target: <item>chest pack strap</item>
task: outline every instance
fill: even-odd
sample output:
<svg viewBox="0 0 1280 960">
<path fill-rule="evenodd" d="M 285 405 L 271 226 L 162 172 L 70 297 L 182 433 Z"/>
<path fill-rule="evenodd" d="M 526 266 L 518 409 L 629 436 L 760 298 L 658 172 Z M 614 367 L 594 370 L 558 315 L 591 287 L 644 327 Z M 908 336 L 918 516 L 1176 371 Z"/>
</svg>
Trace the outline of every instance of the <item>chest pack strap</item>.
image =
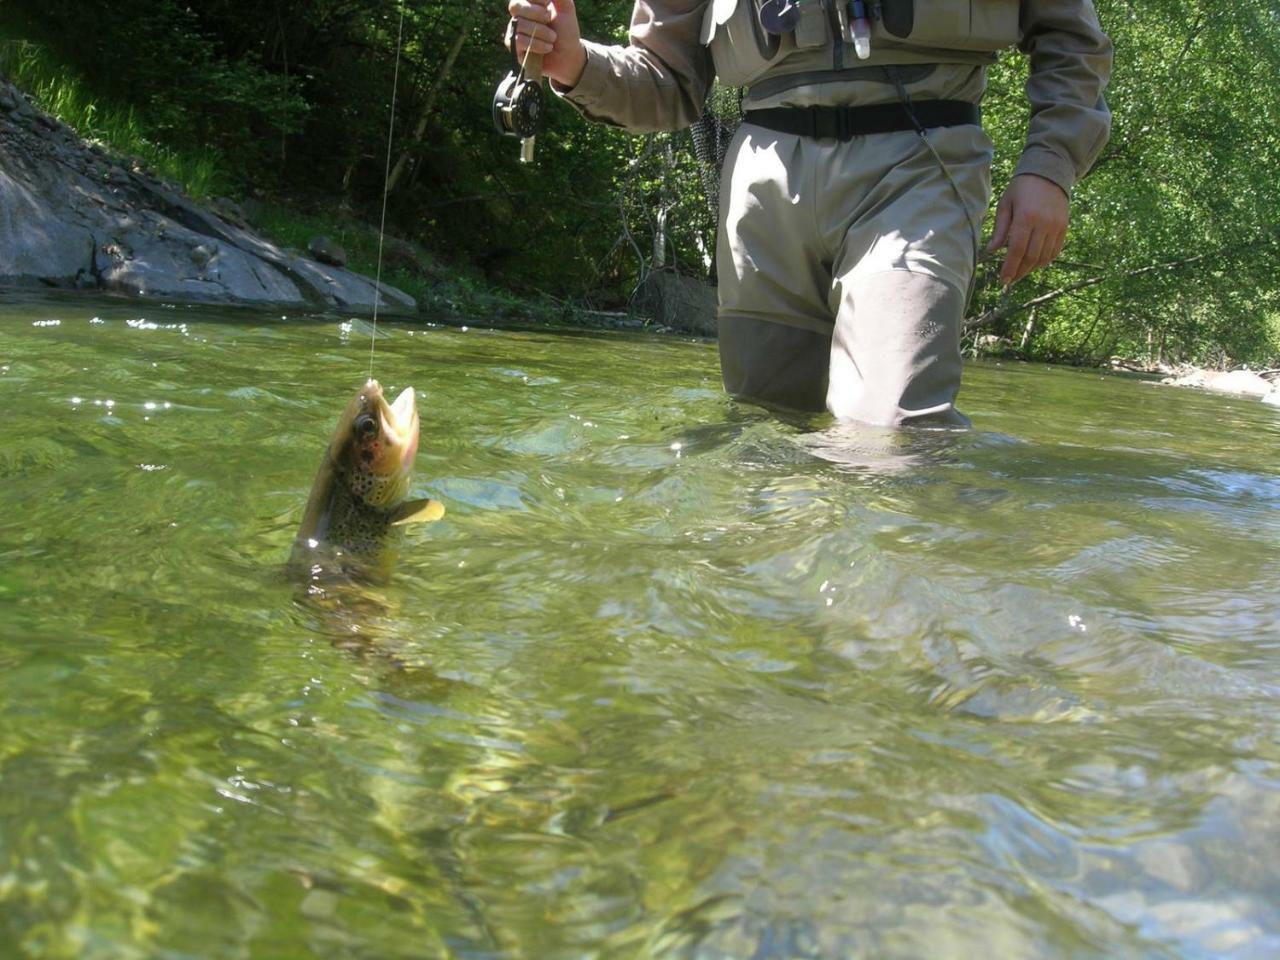
<svg viewBox="0 0 1280 960">
<path fill-rule="evenodd" d="M 976 104 L 955 100 L 919 100 L 912 103 L 914 119 L 903 104 L 898 102 L 878 105 L 855 107 L 788 107 L 748 110 L 743 115 L 744 122 L 761 126 L 774 131 L 820 139 L 850 140 L 864 135 L 912 130 L 916 129 L 916 119 L 923 128 L 974 124 L 981 125 L 981 110 Z"/>
</svg>

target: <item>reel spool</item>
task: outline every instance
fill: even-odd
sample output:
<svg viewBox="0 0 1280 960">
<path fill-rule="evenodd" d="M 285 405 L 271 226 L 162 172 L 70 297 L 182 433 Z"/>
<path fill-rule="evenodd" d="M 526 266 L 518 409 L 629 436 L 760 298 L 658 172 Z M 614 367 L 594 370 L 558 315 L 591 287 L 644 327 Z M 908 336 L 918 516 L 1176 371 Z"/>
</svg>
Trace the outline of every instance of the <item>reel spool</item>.
<svg viewBox="0 0 1280 960">
<path fill-rule="evenodd" d="M 537 81 L 523 78 L 513 73 L 506 76 L 500 83 L 494 95 L 492 111 L 495 127 L 500 134 L 523 138 L 534 137 L 544 126 L 544 96 L 541 84 Z"/>
<path fill-rule="evenodd" d="M 521 162 L 532 162 L 535 138 L 545 125 L 545 97 L 541 82 L 541 56 L 527 55 L 523 66 L 517 63 L 513 37 L 510 43 L 512 54 L 512 69 L 499 84 L 495 92 L 492 107 L 494 126 L 501 135 L 521 138 Z"/>
</svg>

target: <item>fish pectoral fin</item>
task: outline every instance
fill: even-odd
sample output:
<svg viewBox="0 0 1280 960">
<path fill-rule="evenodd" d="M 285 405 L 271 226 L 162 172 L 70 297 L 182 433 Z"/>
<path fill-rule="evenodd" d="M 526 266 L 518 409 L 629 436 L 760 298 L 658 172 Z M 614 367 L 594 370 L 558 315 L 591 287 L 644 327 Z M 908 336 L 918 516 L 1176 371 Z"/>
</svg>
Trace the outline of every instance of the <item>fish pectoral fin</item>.
<svg viewBox="0 0 1280 960">
<path fill-rule="evenodd" d="M 392 512 L 391 525 L 398 525 L 425 522 L 433 522 L 442 518 L 445 513 L 445 507 L 440 501 L 429 499 L 419 499 L 402 503 Z"/>
</svg>

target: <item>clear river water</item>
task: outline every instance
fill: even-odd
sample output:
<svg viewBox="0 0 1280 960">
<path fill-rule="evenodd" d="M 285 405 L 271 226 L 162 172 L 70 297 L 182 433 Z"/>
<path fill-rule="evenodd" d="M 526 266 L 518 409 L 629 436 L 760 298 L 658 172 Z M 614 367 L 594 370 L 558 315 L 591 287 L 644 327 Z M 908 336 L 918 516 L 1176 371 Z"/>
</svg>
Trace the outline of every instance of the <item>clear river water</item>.
<svg viewBox="0 0 1280 960">
<path fill-rule="evenodd" d="M 389 577 L 311 597 L 284 569 L 306 495 L 337 413 L 368 372 L 371 330 L 363 321 L 105 301 L 0 301 L 0 956 L 17 958 L 807 958 L 1280 957 L 1280 409 L 1095 373 L 1007 363 L 970 365 L 962 398 L 972 431 L 878 431 L 776 416 L 721 394 L 714 345 L 667 336 L 471 329 L 402 322 L 380 324 L 373 371 L 387 388 L 417 387 L 423 428 L 414 491 L 446 503 L 445 519 L 405 531 Z"/>
</svg>

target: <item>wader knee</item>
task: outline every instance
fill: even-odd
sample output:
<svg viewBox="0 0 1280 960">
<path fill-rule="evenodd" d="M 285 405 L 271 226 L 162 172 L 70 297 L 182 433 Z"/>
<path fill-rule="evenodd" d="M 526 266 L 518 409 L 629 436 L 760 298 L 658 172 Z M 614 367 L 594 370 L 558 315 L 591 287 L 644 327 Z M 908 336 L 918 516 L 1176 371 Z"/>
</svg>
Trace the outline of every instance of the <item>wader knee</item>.
<svg viewBox="0 0 1280 960">
<path fill-rule="evenodd" d="M 830 377 L 825 406 L 837 417 L 881 425 L 894 425 L 915 419 L 967 425 L 969 421 L 954 408 L 961 381 L 960 329 L 965 299 L 963 292 L 936 277 L 896 269 L 844 279 L 830 355 Z"/>
</svg>

